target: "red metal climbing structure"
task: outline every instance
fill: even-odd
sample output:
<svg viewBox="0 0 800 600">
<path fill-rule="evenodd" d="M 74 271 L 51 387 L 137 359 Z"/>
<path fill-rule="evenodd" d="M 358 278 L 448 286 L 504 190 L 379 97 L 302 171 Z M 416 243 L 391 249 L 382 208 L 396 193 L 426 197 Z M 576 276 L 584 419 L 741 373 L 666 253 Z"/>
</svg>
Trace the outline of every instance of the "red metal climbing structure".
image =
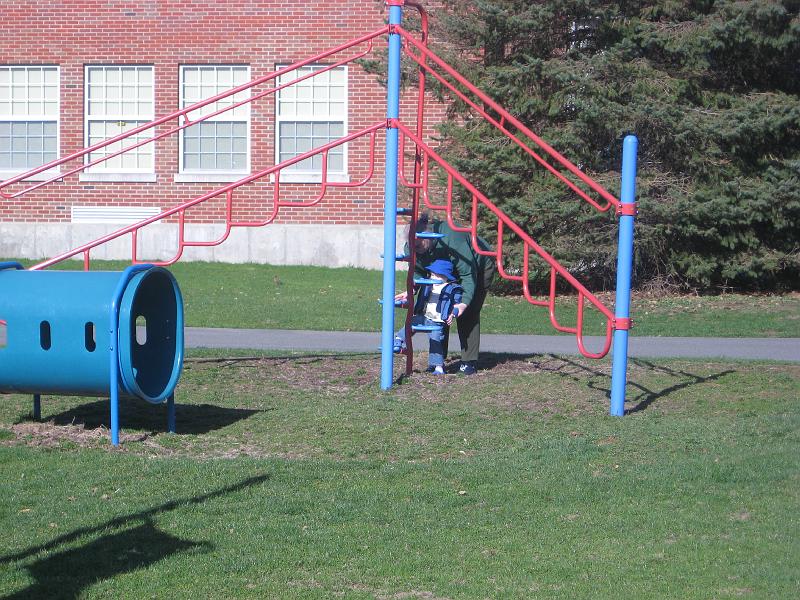
<svg viewBox="0 0 800 600">
<path fill-rule="evenodd" d="M 178 243 L 174 256 L 156 264 L 167 265 L 179 260 L 187 247 L 219 245 L 229 238 L 232 228 L 265 226 L 273 222 L 282 208 L 310 207 L 324 201 L 328 190 L 336 188 L 354 188 L 364 185 L 374 176 L 377 136 L 389 126 L 399 129 L 401 147 L 399 173 L 400 182 L 411 191 L 412 201 L 405 213 L 414 221 L 421 208 L 441 212 L 453 230 L 469 233 L 476 252 L 492 257 L 502 278 L 520 283 L 523 295 L 530 304 L 547 308 L 552 326 L 558 331 L 575 335 L 579 351 L 586 357 L 599 358 L 608 354 L 615 326 L 627 327 L 627 323 L 615 323 L 614 312 L 607 307 L 501 209 L 469 182 L 423 139 L 426 78 L 431 77 L 444 89 L 467 105 L 579 198 L 598 211 L 620 210 L 621 202 L 451 67 L 428 47 L 427 13 L 417 3 L 404 2 L 420 12 L 421 33 L 415 34 L 397 25 L 388 25 L 336 47 L 109 139 L 0 183 L 0 197 L 12 199 L 147 144 L 178 133 L 190 126 L 264 97 L 305 79 L 366 57 L 373 52 L 375 40 L 394 32 L 402 37 L 404 54 L 418 66 L 419 82 L 416 122 L 408 126 L 399 119 L 378 122 L 348 134 L 340 139 L 259 171 L 168 209 L 157 215 L 121 229 L 37 264 L 31 269 L 42 269 L 69 258 L 82 257 L 85 269 L 90 269 L 92 252 L 97 247 L 124 236 L 131 236 L 131 263 L 138 263 L 139 231 L 157 221 L 178 222 Z M 310 157 L 321 155 L 322 172 L 318 195 L 310 201 L 299 202 L 282 199 L 280 171 Z M 368 166 L 364 176 L 353 182 L 328 181 L 328 156 L 333 148 L 363 139 L 368 147 Z M 185 233 L 187 211 L 202 203 L 224 197 L 224 213 L 219 218 L 225 229 L 220 237 L 212 240 L 189 240 Z M 241 220 L 234 218 L 237 189 L 257 181 L 271 181 L 272 191 L 271 207 L 263 219 Z M 605 340 L 600 350 L 592 351 L 586 348 L 583 332 L 587 302 L 606 319 Z M 577 323 L 573 326 L 562 325 L 556 313 L 556 301 L 559 279 L 577 293 Z M 531 252 L 550 268 L 550 292 L 546 298 L 534 298 L 529 289 Z M 478 244 L 478 230 L 482 209 L 496 218 L 497 248 L 491 251 L 482 250 Z M 510 272 L 504 263 L 505 237 L 512 233 L 522 245 L 523 264 L 519 272 Z M 471 198 L 469 225 L 461 225 L 455 221 L 453 200 L 457 186 Z M 248 90 L 250 97 L 193 120 L 189 118 L 191 112 Z M 147 131 L 153 131 L 153 136 L 90 161 L 92 153 Z M 444 200 L 437 203 L 433 201 L 431 168 L 435 166 L 444 173 L 446 180 Z M 325 67 L 280 86 L 278 77 L 306 65 L 316 64 L 327 60 Z M 414 245 L 414 228 L 410 227 L 408 242 L 411 255 L 402 259 L 409 262 L 408 293 L 413 295 Z M 28 178 L 66 164 L 66 170 L 43 181 L 27 184 Z M 405 147 L 413 146 L 413 175 L 407 176 Z M 405 371 L 411 373 L 411 357 L 409 352 Z"/>
</svg>

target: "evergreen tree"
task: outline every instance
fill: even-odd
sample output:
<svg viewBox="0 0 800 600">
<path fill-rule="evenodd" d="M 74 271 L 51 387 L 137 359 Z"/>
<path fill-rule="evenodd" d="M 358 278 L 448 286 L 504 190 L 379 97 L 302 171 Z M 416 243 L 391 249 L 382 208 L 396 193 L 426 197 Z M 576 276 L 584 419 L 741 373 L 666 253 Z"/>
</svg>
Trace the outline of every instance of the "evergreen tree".
<svg viewBox="0 0 800 600">
<path fill-rule="evenodd" d="M 800 0 L 589 1 L 585 0 L 443 0 L 444 8 L 433 12 L 435 49 L 492 98 L 613 193 L 618 193 L 622 137 L 634 132 L 640 139 L 635 274 L 637 284 L 659 281 L 699 289 L 800 289 Z M 595 212 L 485 123 L 470 116 L 468 107 L 443 93 L 453 118 L 441 128 L 443 153 L 461 172 L 585 282 L 612 288 L 615 268 L 616 216 Z M 541 269 L 538 284 L 546 286 L 549 271 Z"/>
</svg>

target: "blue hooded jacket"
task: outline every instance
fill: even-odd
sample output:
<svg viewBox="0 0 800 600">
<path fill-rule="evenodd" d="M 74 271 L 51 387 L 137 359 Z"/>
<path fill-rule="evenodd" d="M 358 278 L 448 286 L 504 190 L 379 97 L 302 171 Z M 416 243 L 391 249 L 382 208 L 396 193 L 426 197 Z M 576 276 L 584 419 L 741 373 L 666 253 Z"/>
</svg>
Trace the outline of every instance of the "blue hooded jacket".
<svg viewBox="0 0 800 600">
<path fill-rule="evenodd" d="M 463 294 L 463 288 L 459 283 L 451 281 L 441 290 L 437 306 L 437 310 L 442 316 L 444 321 L 451 315 L 454 305 L 461 302 Z M 418 296 L 414 306 L 414 315 L 421 315 L 425 313 L 426 306 L 431 295 L 433 284 L 425 284 L 420 287 Z"/>
</svg>

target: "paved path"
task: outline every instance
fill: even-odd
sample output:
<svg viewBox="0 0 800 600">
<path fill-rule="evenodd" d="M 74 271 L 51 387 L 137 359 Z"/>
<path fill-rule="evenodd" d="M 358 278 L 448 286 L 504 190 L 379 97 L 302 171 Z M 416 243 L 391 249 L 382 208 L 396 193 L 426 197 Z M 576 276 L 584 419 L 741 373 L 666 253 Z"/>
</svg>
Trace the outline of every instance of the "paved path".
<svg viewBox="0 0 800 600">
<path fill-rule="evenodd" d="M 186 328 L 186 347 L 270 350 L 337 351 L 346 352 L 379 352 L 380 334 L 376 332 L 335 332 L 270 329 Z M 717 338 L 639 337 L 631 335 L 628 355 L 635 357 L 670 357 L 760 359 L 800 362 L 800 338 Z M 481 349 L 487 352 L 521 354 L 555 354 L 578 355 L 574 336 L 508 335 L 483 334 Z M 599 350 L 603 341 L 601 337 L 587 336 L 584 343 L 589 350 Z M 455 350 L 459 347 L 457 337 L 453 336 L 449 346 Z M 424 348 L 424 337 L 417 335 Z"/>
</svg>

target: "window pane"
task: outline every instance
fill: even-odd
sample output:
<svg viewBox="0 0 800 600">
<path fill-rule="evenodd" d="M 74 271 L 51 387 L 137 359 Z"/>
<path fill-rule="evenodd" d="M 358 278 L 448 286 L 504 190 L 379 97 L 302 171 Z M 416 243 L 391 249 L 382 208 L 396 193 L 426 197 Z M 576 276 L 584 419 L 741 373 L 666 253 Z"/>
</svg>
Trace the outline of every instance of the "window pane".
<svg viewBox="0 0 800 600">
<path fill-rule="evenodd" d="M 200 168 L 204 170 L 212 170 L 216 169 L 216 163 L 214 154 L 200 154 Z"/>
<path fill-rule="evenodd" d="M 232 169 L 232 158 L 230 154 L 220 153 L 217 157 L 217 162 L 216 167 L 219 169 Z"/>
<path fill-rule="evenodd" d="M 340 155 L 335 155 L 331 152 L 328 157 L 328 169 L 331 171 L 343 171 L 343 157 Z"/>
<path fill-rule="evenodd" d="M 237 153 L 232 155 L 233 162 L 232 163 L 232 168 L 238 170 L 243 170 L 247 168 L 246 159 L 246 154 L 241 153 L 241 154 Z"/>
<path fill-rule="evenodd" d="M 184 139 L 184 151 L 187 153 L 195 153 L 199 152 L 200 145 L 198 137 L 190 137 L 187 135 Z"/>
<path fill-rule="evenodd" d="M 296 128 L 296 134 L 298 138 L 303 137 L 310 137 L 312 133 L 312 127 L 311 123 L 297 123 Z"/>
<path fill-rule="evenodd" d="M 247 140 L 244 138 L 232 138 L 232 151 L 236 153 L 246 154 L 247 144 Z"/>
<path fill-rule="evenodd" d="M 189 134 L 184 139 L 184 150 L 187 160 L 182 161 L 185 169 L 230 171 L 232 169 L 246 169 L 246 153 L 249 131 L 249 105 L 246 104 L 238 108 L 223 112 L 191 127 L 197 141 L 189 143 Z M 244 66 L 216 65 L 182 66 L 182 106 L 186 107 L 198 102 L 223 93 L 244 83 L 249 80 L 249 68 Z M 250 97 L 250 91 L 243 91 L 191 112 L 188 118 L 195 119 L 209 115 Z M 195 150 L 200 153 L 196 160 L 188 160 L 189 154 Z M 236 156 L 239 150 L 244 156 Z"/>
<path fill-rule="evenodd" d="M 199 169 L 199 154 L 190 154 L 184 153 L 184 169 Z"/>
<path fill-rule="evenodd" d="M 151 131 L 144 131 L 135 135 L 101 148 L 90 154 L 89 162 L 101 159 L 124 149 L 123 154 L 108 158 L 91 168 L 98 171 L 140 170 L 151 170 L 153 161 L 153 149 L 152 144 L 145 144 L 136 148 L 131 147 L 152 137 Z M 119 121 L 90 121 L 88 124 L 89 144 L 92 145 L 138 127 L 145 122 L 139 121 L 123 122 L 121 125 Z"/>
</svg>

